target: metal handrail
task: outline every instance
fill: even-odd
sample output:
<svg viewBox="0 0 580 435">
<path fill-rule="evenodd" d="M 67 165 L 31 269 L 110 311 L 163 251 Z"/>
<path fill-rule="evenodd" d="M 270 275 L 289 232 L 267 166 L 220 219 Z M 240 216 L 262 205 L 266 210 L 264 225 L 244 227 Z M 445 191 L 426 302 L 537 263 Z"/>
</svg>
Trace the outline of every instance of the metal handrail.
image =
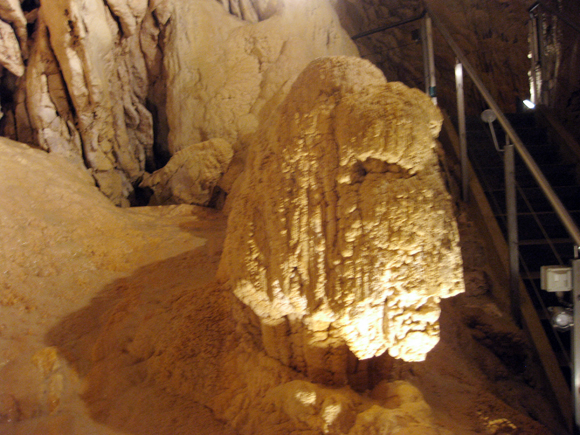
<svg viewBox="0 0 580 435">
<path fill-rule="evenodd" d="M 353 40 L 419 20 L 427 15 L 431 19 L 471 78 L 489 106 L 496 115 L 497 119 L 512 142 L 523 160 L 551 204 L 559 218 L 576 245 L 580 246 L 580 230 L 576 225 L 574 221 L 530 154 L 510 123 L 493 98 L 462 51 L 429 5 L 425 3 L 425 10 L 417 16 L 395 23 L 382 26 L 354 35 Z M 541 0 L 529 9 L 531 10 L 538 6 L 549 8 Z M 430 96 L 434 97 L 434 91 L 429 91 Z M 560 13 L 552 11 L 564 20 Z M 571 24 L 575 29 L 580 31 L 577 27 Z"/>
<path fill-rule="evenodd" d="M 426 14 L 426 10 L 425 10 L 416 16 L 405 20 L 400 21 L 396 23 L 384 25 L 367 31 L 362 32 L 351 37 L 352 40 L 354 40 L 367 36 L 380 32 L 414 22 L 424 18 Z"/>
<path fill-rule="evenodd" d="M 577 226 L 569 213 L 553 189 L 528 151 L 511 124 L 503 113 L 462 51 L 450 35 L 446 28 L 428 5 L 425 5 L 427 11 L 433 22 L 469 75 L 477 88 L 482 95 L 489 106 L 495 113 L 499 122 L 506 133 L 510 138 L 519 154 L 551 204 L 559 218 L 576 245 L 580 246 L 580 230 Z"/>
</svg>

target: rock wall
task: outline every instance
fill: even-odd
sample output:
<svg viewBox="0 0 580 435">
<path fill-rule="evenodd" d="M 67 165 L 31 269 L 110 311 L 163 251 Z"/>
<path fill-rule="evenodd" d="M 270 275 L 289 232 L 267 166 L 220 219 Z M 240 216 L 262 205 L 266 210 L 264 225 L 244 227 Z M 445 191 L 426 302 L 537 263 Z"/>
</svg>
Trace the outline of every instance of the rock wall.
<svg viewBox="0 0 580 435">
<path fill-rule="evenodd" d="M 27 21 L 21 8 L 19 0 L 5 0 L 0 3 L 0 66 L 5 68 L 13 74 L 19 77 L 23 75 L 24 71 L 24 60 L 27 56 L 27 32 L 26 27 Z"/>
<path fill-rule="evenodd" d="M 379 69 L 357 58 L 331 57 L 312 62 L 298 78 L 284 101 L 253 139 L 242 179 L 234 189 L 225 245 L 220 267 L 221 280 L 228 280 L 236 296 L 261 318 L 263 344 L 270 355 L 322 382 L 344 383 L 346 346 L 361 360 L 388 351 L 390 355 L 407 360 L 422 360 L 438 340 L 439 300 L 463 291 L 462 274 L 457 231 L 451 203 L 439 171 L 434 140 L 441 126 L 442 116 L 425 94 L 398 83 L 387 83 Z"/>
<path fill-rule="evenodd" d="M 266 20 L 251 25 L 225 13 L 217 2 L 175 2 L 173 10 L 164 12 L 172 17 L 173 26 L 181 31 L 172 31 L 167 34 L 164 43 L 165 50 L 164 65 L 167 76 L 167 109 L 169 128 L 168 150 L 173 154 L 188 145 L 220 136 L 233 143 L 242 135 L 253 132 L 281 100 L 300 71 L 312 60 L 318 57 L 337 54 L 358 55 L 357 50 L 341 27 L 335 12 L 327 1 L 302 1 L 285 2 L 279 12 Z M 188 122 L 182 122 L 183 113 L 188 113 Z M 201 19 L 208 16 L 221 17 L 213 20 Z"/>
<path fill-rule="evenodd" d="M 32 50 L 23 75 L 14 85 L 16 98 L 10 115 L 3 125 L 3 134 L 47 151 L 61 154 L 90 171 L 102 192 L 118 205 L 128 205 L 133 192 L 133 186 L 143 174 L 147 157 L 152 158 L 153 130 L 152 118 L 145 105 L 148 89 L 147 73 L 140 47 L 138 27 L 147 11 L 148 1 L 112 1 L 57 0 L 44 2 L 34 13 L 35 29 L 31 39 Z"/>
<path fill-rule="evenodd" d="M 516 112 L 516 99 L 530 98 L 528 72 L 530 68 L 528 36 L 528 8 L 532 2 L 527 0 L 509 1 L 457 0 L 426 0 L 431 8 L 437 13 L 503 110 L 509 112 Z M 398 80 L 409 86 L 424 90 L 422 50 L 420 40 L 420 22 L 414 22 L 355 40 L 362 56 L 380 67 L 389 81 Z M 343 25 L 352 36 L 380 26 L 394 24 L 418 15 L 423 11 L 422 1 L 401 2 L 396 0 L 338 0 L 338 8 Z M 433 30 L 434 42 L 437 92 L 441 106 L 452 115 L 456 106 L 454 69 L 455 56 L 437 30 Z M 477 116 L 487 107 L 471 80 L 465 80 L 466 104 L 472 115 Z"/>
<path fill-rule="evenodd" d="M 546 2 L 554 10 L 558 11 L 564 15 L 570 23 L 576 24 L 576 29 L 551 14 L 541 7 L 537 10 L 543 13 L 544 21 L 545 40 L 549 45 L 545 49 L 545 59 L 542 70 L 544 82 L 542 86 L 543 96 L 542 103 L 555 110 L 559 118 L 567 129 L 575 136 L 576 140 L 580 142 L 580 67 L 580 35 L 578 31 L 580 19 L 580 3 L 568 0 L 560 2 Z"/>
<path fill-rule="evenodd" d="M 254 131 L 282 99 L 299 72 L 314 58 L 330 55 L 357 55 L 357 49 L 341 26 L 351 34 L 418 15 L 422 3 L 367 0 L 200 0 L 196 2 L 128 0 L 103 1 L 69 0 L 32 1 L 4 0 L 0 2 L 0 134 L 51 152 L 55 152 L 88 169 L 103 192 L 118 206 L 142 201 L 134 190 L 145 174 L 161 168 L 179 149 L 217 137 L 232 142 L 237 153 L 245 148 L 244 136 Z M 528 20 L 526 0 L 508 3 L 458 0 L 444 3 L 430 0 L 431 6 L 440 13 L 456 39 L 504 110 L 516 111 L 516 99 L 529 97 Z M 421 51 L 416 23 L 356 40 L 362 55 L 380 67 L 388 78 L 423 90 Z M 573 55 L 561 61 L 563 77 L 555 88 L 554 104 L 574 131 L 577 114 L 577 81 Z M 453 70 L 454 56 L 435 31 L 438 95 L 446 110 L 453 115 L 455 104 Z M 470 81 L 466 81 L 466 104 L 474 116 L 487 107 Z M 575 53 L 573 40 L 569 52 Z"/>
<path fill-rule="evenodd" d="M 0 130 L 1 134 L 50 152 L 56 152 L 87 168 L 102 191 L 117 205 L 127 205 L 136 201 L 134 190 L 146 173 L 160 168 L 173 154 L 187 146 L 211 139 L 222 138 L 234 144 L 239 135 L 254 131 L 263 118 L 277 103 L 301 69 L 312 59 L 331 54 L 357 54 L 357 50 L 340 26 L 337 16 L 327 0 L 301 2 L 200 0 L 196 2 L 128 0 L 103 1 L 73 0 L 51 0 L 27 13 L 30 28 L 36 29 L 27 40 L 27 19 L 17 0 L 3 0 L 0 4 L 1 63 L 6 69 L 2 76 L 4 117 Z"/>
</svg>

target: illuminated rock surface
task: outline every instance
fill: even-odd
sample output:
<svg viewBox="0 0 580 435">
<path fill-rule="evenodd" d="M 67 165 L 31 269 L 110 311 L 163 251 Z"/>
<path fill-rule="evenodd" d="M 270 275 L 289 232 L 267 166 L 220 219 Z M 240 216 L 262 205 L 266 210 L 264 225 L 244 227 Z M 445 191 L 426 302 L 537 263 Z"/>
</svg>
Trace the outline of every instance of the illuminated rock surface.
<svg viewBox="0 0 580 435">
<path fill-rule="evenodd" d="M 418 391 L 405 382 L 383 387 L 377 398 L 364 398 L 347 388 L 335 392 L 298 379 L 302 376 L 268 357 L 252 345 L 253 336 L 237 333 L 228 295 L 212 281 L 219 257 L 224 221 L 217 213 L 187 206 L 133 210 L 116 209 L 97 191 L 88 175 L 60 158 L 2 138 L 0 142 L 0 252 L 3 268 L 0 295 L 2 322 L 0 380 L 0 433 L 104 434 L 131 433 L 234 434 L 233 430 L 216 420 L 205 407 L 245 434 L 273 434 L 281 431 L 357 433 L 379 417 L 390 420 L 391 427 L 444 430 L 433 421 L 429 408 Z M 43 191 L 29 190 L 30 195 L 6 195 L 7 190 L 20 194 L 38 184 L 42 178 Z M 128 418 L 126 406 L 140 408 L 138 421 Z M 95 421 L 90 419 L 79 397 L 80 392 Z M 162 420 L 169 411 L 174 423 Z M 386 403 L 397 399 L 396 409 Z M 17 339 L 24 333 L 28 340 Z M 142 432 L 147 425 L 152 432 Z"/>
<path fill-rule="evenodd" d="M 24 69 L 23 59 L 27 57 L 28 50 L 27 43 L 27 32 L 26 27 L 27 21 L 24 15 L 18 0 L 0 0 L 0 65 L 6 68 L 16 76 L 22 76 Z"/>
<path fill-rule="evenodd" d="M 229 14 L 214 0 L 160 3 L 156 15 L 171 18 L 164 42 L 164 63 L 167 79 L 167 114 L 169 126 L 168 146 L 171 154 L 190 144 L 217 137 L 223 138 L 233 143 L 239 136 L 253 132 L 277 105 L 301 70 L 312 60 L 322 56 L 342 54 L 357 55 L 356 47 L 342 28 L 332 6 L 325 0 L 278 2 L 277 13 L 255 24 L 240 20 Z M 265 5 L 269 2 L 252 2 Z"/>
<path fill-rule="evenodd" d="M 345 343 L 358 358 L 368 358 L 389 351 L 390 355 L 410 361 L 422 360 L 438 340 L 439 300 L 463 291 L 462 268 L 457 229 L 450 199 L 439 171 L 434 142 L 443 118 L 426 96 L 399 83 L 387 83 L 381 72 L 369 63 L 356 58 L 336 57 L 315 61 L 300 75 L 285 100 L 257 135 L 249 150 L 247 166 L 232 205 L 221 271 L 240 300 L 252 308 L 265 325 L 264 342 L 270 354 L 294 367 L 331 365 L 336 363 L 324 353 Z"/>
<path fill-rule="evenodd" d="M 0 65 L 6 68 L 14 74 L 20 77 L 24 72 L 24 68 L 19 47 L 18 42 L 11 26 L 0 20 Z"/>
</svg>

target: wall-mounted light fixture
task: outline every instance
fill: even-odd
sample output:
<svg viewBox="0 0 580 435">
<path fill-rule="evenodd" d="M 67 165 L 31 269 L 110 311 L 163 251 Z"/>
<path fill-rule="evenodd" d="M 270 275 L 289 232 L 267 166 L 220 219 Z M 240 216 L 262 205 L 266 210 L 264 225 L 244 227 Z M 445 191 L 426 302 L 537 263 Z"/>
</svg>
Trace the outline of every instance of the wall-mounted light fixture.
<svg viewBox="0 0 580 435">
<path fill-rule="evenodd" d="M 524 106 L 531 110 L 533 110 L 535 107 L 536 106 L 531 100 L 527 99 L 525 100 L 523 100 L 523 102 Z"/>
</svg>

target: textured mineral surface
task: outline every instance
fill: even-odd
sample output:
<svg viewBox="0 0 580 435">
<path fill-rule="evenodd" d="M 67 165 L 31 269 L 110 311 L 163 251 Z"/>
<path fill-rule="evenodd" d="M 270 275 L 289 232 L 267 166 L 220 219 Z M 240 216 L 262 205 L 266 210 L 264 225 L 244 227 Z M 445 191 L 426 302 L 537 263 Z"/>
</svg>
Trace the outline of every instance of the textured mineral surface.
<svg viewBox="0 0 580 435">
<path fill-rule="evenodd" d="M 344 343 L 359 358 L 363 359 L 389 352 L 392 356 L 412 361 L 421 360 L 438 341 L 439 300 L 463 292 L 462 265 L 452 204 L 439 171 L 435 142 L 443 118 L 428 97 L 399 83 L 387 83 L 382 73 L 368 62 L 357 58 L 331 57 L 312 62 L 297 79 L 287 97 L 257 134 L 249 150 L 245 173 L 234 189 L 226 240 L 220 269 L 221 279 L 228 279 L 237 297 L 251 308 L 262 321 L 264 345 L 271 355 L 295 367 L 307 366 L 311 376 L 322 379 L 330 359 L 330 372 L 340 372 Z M 338 358 L 328 358 L 329 351 Z"/>
<path fill-rule="evenodd" d="M 552 434 L 567 433 L 549 401 L 525 335 L 502 312 L 503 305 L 491 296 L 501 287 L 486 257 L 477 225 L 471 225 L 467 207 L 457 201 L 467 292 L 438 301 L 461 289 L 456 231 L 432 147 L 440 122 L 439 112 L 421 94 L 386 80 L 365 62 L 342 58 L 316 62 L 285 98 L 299 74 L 312 60 L 330 55 L 358 55 L 372 59 L 389 77 L 421 88 L 421 50 L 413 40 L 414 28 L 400 29 L 357 40 L 358 50 L 348 35 L 417 14 L 420 3 L 389 0 L 0 0 L 0 435 Z M 487 73 L 483 79 L 497 85 L 492 90 L 513 104 L 513 92 L 527 83 L 526 15 L 523 2 L 446 1 L 460 44 Z M 163 197 L 170 190 L 171 202 L 204 201 L 234 151 L 228 171 L 217 186 L 229 193 L 230 231 L 220 281 L 216 279 L 226 232 L 226 213 L 193 205 L 117 208 L 114 205 L 141 204 L 134 190 L 144 178 L 164 179 L 155 185 Z M 440 80 L 441 103 L 453 80 Z M 222 279 L 230 274 L 237 298 Z M 438 60 L 455 61 L 450 53 L 438 53 Z M 508 78 L 508 87 L 485 77 Z M 525 13 L 520 23 L 512 3 Z M 437 69 L 445 79 L 454 69 Z M 510 52 L 508 61 L 501 60 L 499 53 Z M 248 171 L 240 178 L 248 154 Z"/>
</svg>

